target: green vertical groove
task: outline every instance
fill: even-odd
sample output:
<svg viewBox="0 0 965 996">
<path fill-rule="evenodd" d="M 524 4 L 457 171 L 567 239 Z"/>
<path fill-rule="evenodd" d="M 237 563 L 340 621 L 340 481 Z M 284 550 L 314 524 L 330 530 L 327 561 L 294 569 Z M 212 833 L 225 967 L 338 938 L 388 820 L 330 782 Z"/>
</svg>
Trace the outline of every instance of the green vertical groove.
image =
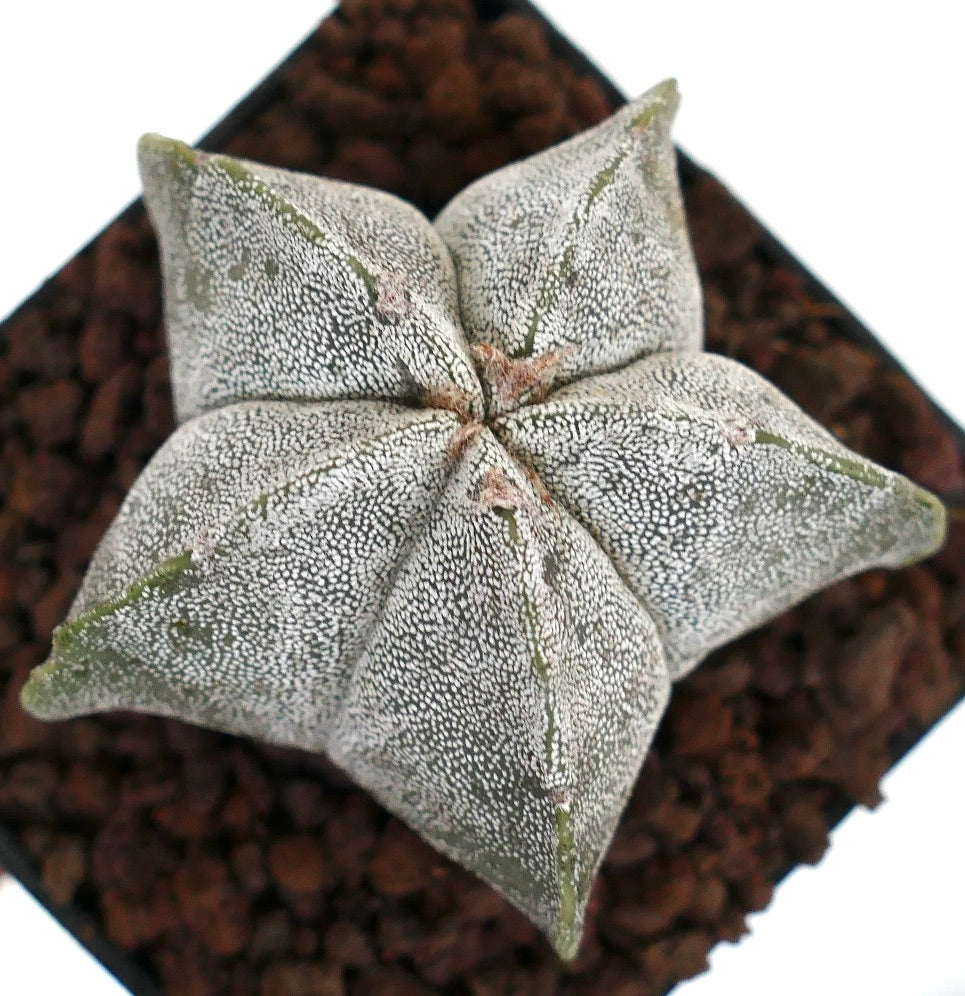
<svg viewBox="0 0 965 996">
<path fill-rule="evenodd" d="M 576 853 L 569 811 L 564 806 L 556 805 L 555 816 L 557 836 L 557 850 L 559 893 L 559 907 L 554 942 L 562 957 L 569 958 L 575 956 L 579 941 L 579 933 L 577 921 L 577 895 L 575 886 L 576 872 Z"/>
<path fill-rule="evenodd" d="M 832 473 L 840 474 L 872 487 L 883 488 L 887 486 L 888 478 L 881 471 L 858 460 L 815 447 L 799 444 L 765 430 L 757 430 L 754 439 L 755 445 L 774 445 L 788 450 L 807 461 Z"/>
<path fill-rule="evenodd" d="M 612 158 L 592 179 L 582 211 L 578 208 L 574 213 L 571 221 L 572 237 L 549 272 L 531 313 L 523 346 L 516 355 L 516 358 L 528 357 L 533 353 L 537 331 L 546 313 L 555 303 L 559 296 L 562 286 L 571 275 L 579 231 L 587 221 L 593 204 L 613 182 L 619 167 L 629 154 L 629 149 L 624 149 Z"/>
<path fill-rule="evenodd" d="M 558 905 L 554 936 L 554 943 L 562 958 L 569 958 L 576 954 L 580 934 L 577 921 L 578 901 L 576 886 L 576 852 L 568 806 L 557 802 L 554 808 L 556 843 Z M 538 638 L 538 615 L 532 600 L 524 590 L 522 601 L 525 627 L 528 631 L 532 648 L 530 662 L 533 673 L 543 686 L 546 727 L 543 739 L 547 773 L 553 770 L 553 741 L 556 731 L 556 718 L 549 686 L 549 665 L 540 648 Z M 511 545 L 521 547 L 521 536 L 514 512 L 509 509 L 495 509 L 507 524 Z"/>
<path fill-rule="evenodd" d="M 192 561 L 192 551 L 186 550 L 181 553 L 166 560 L 157 566 L 151 574 L 129 586 L 123 594 L 117 598 L 100 603 L 80 615 L 75 619 L 60 626 L 54 635 L 53 646 L 56 651 L 61 653 L 67 650 L 81 633 L 93 623 L 123 608 L 135 603 L 151 590 L 167 586 L 186 572 Z"/>
<path fill-rule="evenodd" d="M 346 260 L 350 268 L 362 279 L 371 304 L 375 304 L 378 299 L 378 283 L 375 276 L 358 258 L 353 255 L 347 255 Z"/>
<path fill-rule="evenodd" d="M 593 203 L 613 181 L 618 169 L 629 153 L 626 149 L 619 153 L 604 167 L 596 174 L 590 187 L 588 196 L 584 211 L 587 216 Z"/>
</svg>

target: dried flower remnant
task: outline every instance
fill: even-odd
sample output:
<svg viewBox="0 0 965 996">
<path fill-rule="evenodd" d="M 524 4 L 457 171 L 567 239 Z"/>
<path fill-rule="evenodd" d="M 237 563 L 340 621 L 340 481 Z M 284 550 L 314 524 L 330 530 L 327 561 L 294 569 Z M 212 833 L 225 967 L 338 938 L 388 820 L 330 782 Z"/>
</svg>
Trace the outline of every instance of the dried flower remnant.
<svg viewBox="0 0 965 996">
<path fill-rule="evenodd" d="M 502 414 L 517 407 L 526 400 L 534 404 L 543 399 L 551 388 L 553 379 L 564 358 L 572 349 L 553 351 L 537 356 L 514 359 L 506 356 L 500 349 L 487 343 L 472 346 L 471 353 L 477 364 L 484 383 L 489 389 L 489 415 Z"/>
<path fill-rule="evenodd" d="M 682 213 L 669 130 L 678 96 L 668 81 L 581 136 L 472 184 L 431 224 L 412 207 L 379 191 L 196 152 L 177 142 L 147 136 L 139 149 L 147 205 L 160 237 L 174 394 L 180 426 L 139 478 L 96 553 L 71 613 L 22 694 L 27 709 L 48 720 L 116 708 L 140 709 L 326 754 L 441 851 L 488 880 L 538 924 L 565 958 L 577 949 L 589 890 L 676 679 L 716 648 L 830 582 L 873 565 L 895 566 L 929 554 L 943 539 L 944 511 L 931 494 L 850 452 L 757 375 L 729 359 L 701 353 L 700 294 Z"/>
</svg>

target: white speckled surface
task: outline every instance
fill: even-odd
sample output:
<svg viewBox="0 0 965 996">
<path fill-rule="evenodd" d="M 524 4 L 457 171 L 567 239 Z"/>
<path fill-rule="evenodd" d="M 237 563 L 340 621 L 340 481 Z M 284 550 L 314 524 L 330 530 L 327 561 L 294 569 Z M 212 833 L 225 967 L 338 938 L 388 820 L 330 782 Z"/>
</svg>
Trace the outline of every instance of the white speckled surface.
<svg viewBox="0 0 965 996">
<path fill-rule="evenodd" d="M 159 236 L 178 428 L 144 469 L 102 541 L 46 663 L 35 669 L 22 693 L 24 707 L 48 720 L 113 709 L 134 709 L 326 754 L 435 846 L 493 885 L 541 927 L 564 958 L 576 953 L 590 889 L 663 711 L 671 683 L 716 647 L 773 617 L 824 585 L 872 565 L 897 566 L 932 553 L 944 536 L 944 512 L 933 497 L 848 450 L 764 380 L 732 360 L 700 354 L 700 290 L 675 173 L 670 127 L 679 100 L 671 79 L 656 85 L 595 129 L 485 178 L 452 200 L 434 226 L 409 204 L 371 189 L 200 153 L 177 141 L 147 134 L 138 145 L 147 210 Z"/>
</svg>

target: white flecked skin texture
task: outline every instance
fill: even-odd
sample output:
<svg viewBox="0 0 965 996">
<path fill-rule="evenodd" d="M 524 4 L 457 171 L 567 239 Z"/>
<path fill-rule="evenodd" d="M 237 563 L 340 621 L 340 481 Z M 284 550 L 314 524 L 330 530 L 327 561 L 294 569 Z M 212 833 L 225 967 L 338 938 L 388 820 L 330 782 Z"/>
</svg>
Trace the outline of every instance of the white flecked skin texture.
<svg viewBox="0 0 965 996">
<path fill-rule="evenodd" d="M 140 162 L 150 212 L 161 237 L 161 260 L 176 412 L 179 422 L 236 400 L 258 398 L 316 400 L 359 398 L 421 403 L 426 391 L 452 385 L 479 400 L 479 385 L 459 325 L 455 272 L 445 244 L 414 207 L 383 192 L 215 156 L 204 161 L 189 147 L 148 138 L 142 144 Z"/>
<path fill-rule="evenodd" d="M 494 885 L 544 930 L 563 958 L 577 950 L 589 891 L 667 701 L 670 684 L 712 650 L 836 579 L 874 565 L 898 565 L 931 553 L 943 541 L 944 511 L 935 497 L 850 452 L 759 376 L 730 360 L 701 353 L 700 291 L 686 232 L 669 131 L 678 95 L 667 81 L 582 136 L 482 179 L 453 200 L 433 226 L 411 206 L 377 191 L 196 152 L 178 142 L 148 135 L 139 146 L 146 205 L 159 233 L 178 428 L 137 480 L 99 548 L 48 661 L 34 671 L 21 696 L 26 709 L 47 720 L 124 707 L 326 753 L 394 813 L 445 853 Z"/>
<path fill-rule="evenodd" d="M 678 184 L 670 127 L 679 102 L 675 83 L 667 80 L 599 125 L 543 154 L 510 166 L 469 186 L 442 211 L 435 224 L 451 250 L 459 280 L 460 306 L 466 337 L 471 343 L 490 343 L 514 358 L 560 352 L 558 383 L 612 369 L 655 351 L 701 348 L 702 340 L 701 294 L 697 272 L 692 260 Z"/>
</svg>

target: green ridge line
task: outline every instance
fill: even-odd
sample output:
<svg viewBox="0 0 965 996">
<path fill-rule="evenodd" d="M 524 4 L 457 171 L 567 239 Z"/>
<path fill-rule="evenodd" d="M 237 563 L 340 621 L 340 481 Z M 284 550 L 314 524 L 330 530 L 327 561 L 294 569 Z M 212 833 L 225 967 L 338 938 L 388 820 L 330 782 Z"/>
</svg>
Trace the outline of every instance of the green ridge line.
<svg viewBox="0 0 965 996">
<path fill-rule="evenodd" d="M 248 189 L 259 198 L 279 217 L 289 222 L 308 240 L 317 244 L 326 240 L 325 233 L 307 215 L 277 192 L 267 183 L 259 178 L 241 162 L 228 156 L 207 154 L 196 150 L 183 142 L 155 135 L 145 135 L 140 141 L 140 148 L 166 157 L 170 160 L 193 170 L 210 169 L 219 171 L 237 185 Z"/>
<path fill-rule="evenodd" d="M 560 286 L 569 276 L 572 271 L 572 263 L 575 252 L 575 242 L 571 240 L 564 249 L 558 261 L 547 276 L 528 322 L 527 335 L 521 348 L 515 355 L 515 359 L 532 355 L 539 325 L 545 313 L 559 295 Z M 582 218 L 578 207 L 574 213 L 571 224 L 571 239 L 575 240 L 580 230 L 588 219 L 593 204 L 612 183 L 620 166 L 632 151 L 628 146 L 615 155 L 594 177 L 590 185 L 586 200 L 582 207 Z M 630 121 L 631 128 L 646 128 L 668 103 L 664 93 L 669 89 L 671 98 L 676 92 L 676 87 L 671 85 L 662 89 L 652 102 Z"/>
<path fill-rule="evenodd" d="M 350 268 L 360 277 L 364 284 L 371 304 L 375 304 L 378 299 L 378 283 L 375 276 L 358 258 L 353 255 L 347 255 L 346 260 Z"/>
<path fill-rule="evenodd" d="M 629 149 L 625 149 L 619 153 L 595 176 L 590 188 L 583 215 L 588 216 L 592 204 L 613 181 L 618 169 L 629 153 Z"/>
<path fill-rule="evenodd" d="M 93 623 L 127 606 L 134 604 L 148 592 L 165 586 L 182 576 L 192 564 L 192 551 L 186 550 L 181 553 L 166 560 L 159 564 L 152 573 L 130 585 L 122 595 L 114 599 L 99 603 L 76 618 L 60 626 L 54 634 L 53 649 L 59 653 L 63 653 L 69 649 L 80 634 Z"/>
<path fill-rule="evenodd" d="M 815 465 L 830 472 L 849 477 L 861 483 L 878 488 L 885 488 L 888 483 L 887 477 L 878 470 L 852 458 L 843 456 L 815 447 L 793 442 L 766 430 L 757 430 L 753 441 L 755 445 L 773 445 L 787 450 Z"/>
<path fill-rule="evenodd" d="M 317 225 L 292 203 L 281 196 L 269 185 L 257 177 L 239 161 L 223 156 L 217 156 L 209 160 L 213 167 L 217 167 L 239 186 L 249 187 L 253 193 L 262 199 L 278 216 L 292 224 L 306 239 L 317 244 L 325 241 L 325 235 Z"/>
<path fill-rule="evenodd" d="M 556 839 L 558 906 L 555 940 L 565 958 L 570 956 L 579 937 L 575 935 L 577 909 L 575 844 L 568 808 L 558 803 L 554 807 Z M 524 590 L 522 598 L 525 628 L 529 631 L 531 646 L 531 668 L 543 686 L 546 727 L 543 739 L 545 761 L 548 774 L 553 770 L 552 755 L 552 744 L 556 729 L 556 721 L 549 684 L 549 664 L 544 657 L 538 642 L 538 617 L 532 600 Z M 509 527 L 511 544 L 521 546 L 519 529 L 512 509 L 496 509 Z"/>
<path fill-rule="evenodd" d="M 753 445 L 771 445 L 780 447 L 827 471 L 845 476 L 872 487 L 883 488 L 888 487 L 888 477 L 877 469 L 856 459 L 816 447 L 794 442 L 767 430 L 757 429 L 753 441 Z M 524 426 L 528 423 L 535 426 L 565 416 L 566 410 L 579 409 L 594 409 L 600 411 L 626 410 L 628 405 L 640 412 L 656 414 L 671 421 L 698 425 L 702 424 L 700 420 L 688 417 L 679 412 L 669 415 L 662 414 L 656 409 L 622 399 L 609 401 L 573 398 L 569 399 L 555 399 L 550 398 L 538 405 L 533 405 L 522 415 L 515 413 L 498 419 L 494 429 L 504 426 L 509 429 L 512 421 Z M 921 494 L 915 496 L 918 503 L 931 508 L 935 501 L 929 493 L 919 489 Z"/>
<path fill-rule="evenodd" d="M 557 805 L 555 811 L 557 838 L 558 882 L 560 891 L 558 921 L 555 936 L 556 943 L 564 957 L 570 957 L 575 954 L 579 939 L 576 929 L 577 897 L 574 883 L 576 875 L 575 844 L 569 812 L 564 806 Z"/>
</svg>

